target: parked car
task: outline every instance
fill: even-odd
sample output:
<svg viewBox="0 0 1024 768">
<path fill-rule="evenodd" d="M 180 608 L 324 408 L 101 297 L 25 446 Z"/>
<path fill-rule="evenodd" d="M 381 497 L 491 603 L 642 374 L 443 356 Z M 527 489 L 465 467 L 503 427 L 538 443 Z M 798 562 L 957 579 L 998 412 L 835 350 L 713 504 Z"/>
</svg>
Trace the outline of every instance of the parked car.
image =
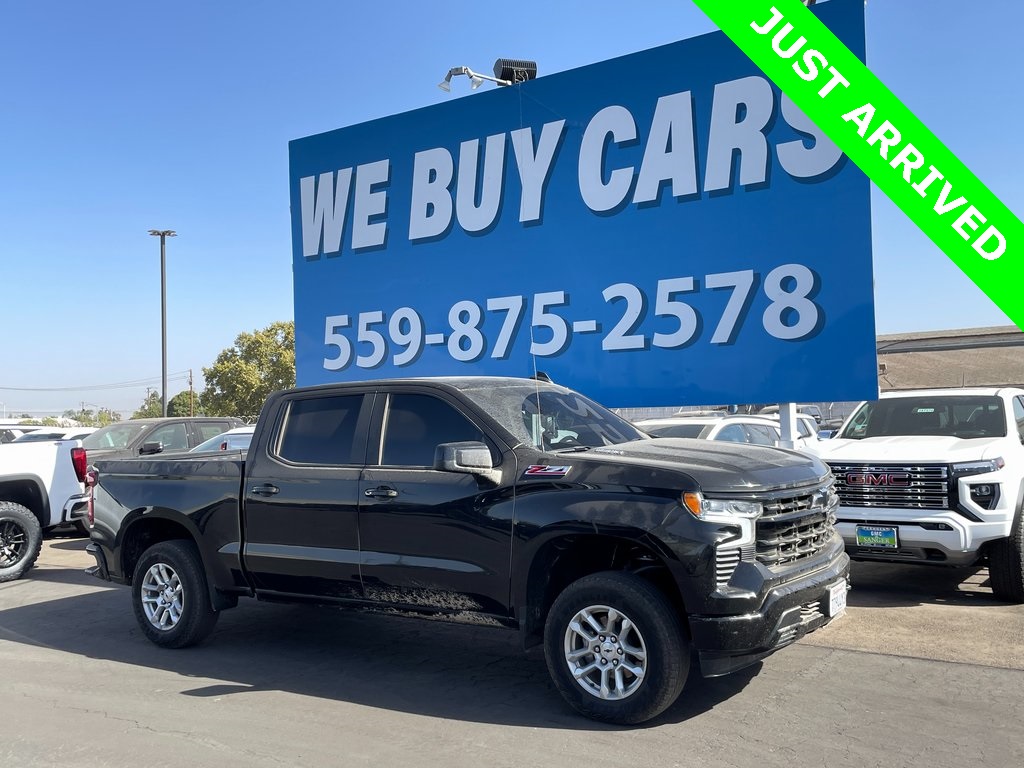
<svg viewBox="0 0 1024 768">
<path fill-rule="evenodd" d="M 796 416 L 796 421 L 797 433 L 795 437 L 795 441 L 797 449 L 806 451 L 817 454 L 819 450 L 820 431 L 817 423 L 812 415 L 798 412 Z M 777 426 L 781 420 L 780 416 L 776 415 L 771 417 Z"/>
<path fill-rule="evenodd" d="M 42 428 L 41 426 L 25 425 L 20 425 L 16 426 L 6 426 L 0 427 L 0 444 L 6 444 L 12 442 L 20 437 Z"/>
<path fill-rule="evenodd" d="M 211 632 L 220 612 L 245 597 L 343 606 L 520 630 L 525 646 L 543 644 L 553 684 L 571 705 L 587 716 L 619 723 L 645 722 L 670 706 L 685 685 L 692 653 L 708 677 L 745 668 L 843 613 L 850 563 L 832 526 L 836 500 L 828 467 L 812 456 L 760 446 L 648 438 L 634 426 L 580 394 L 544 381 L 481 376 L 340 383 L 278 392 L 263 406 L 250 451 L 96 462 L 90 551 L 98 577 L 130 585 L 134 613 L 143 634 L 157 645 L 178 648 L 198 643 Z"/>
<path fill-rule="evenodd" d="M 849 553 L 855 559 L 939 565 L 988 564 L 992 589 L 998 599 L 1024 604 L 1024 398 L 1024 388 L 959 388 L 885 393 L 879 400 L 862 402 L 835 438 L 821 443 L 823 457 L 835 474 L 841 502 L 837 523 Z"/>
<path fill-rule="evenodd" d="M 823 415 L 820 409 L 817 405 L 809 404 L 797 404 L 797 412 L 803 414 L 810 416 L 815 420 L 816 425 L 820 425 L 823 419 Z M 781 408 L 777 405 L 770 405 L 760 409 L 759 414 L 762 415 L 777 416 Z"/>
<path fill-rule="evenodd" d="M 775 446 L 782 439 L 777 421 L 764 417 L 745 415 L 731 415 L 718 413 L 710 415 L 692 415 L 680 414 L 670 417 L 643 420 L 636 423 L 639 428 L 653 437 L 691 438 L 760 445 Z"/>
<path fill-rule="evenodd" d="M 91 460 L 101 458 L 127 458 L 150 455 L 166 452 L 181 452 L 190 450 L 201 443 L 230 429 L 244 425 L 243 420 L 233 417 L 170 417 L 130 420 L 115 423 L 97 430 L 83 439 L 82 444 L 89 454 Z"/>
<path fill-rule="evenodd" d="M 60 440 L 80 440 L 97 430 L 93 427 L 57 428 L 45 427 L 31 432 L 28 432 L 10 442 L 17 443 Z"/>
<path fill-rule="evenodd" d="M 190 453 L 199 453 L 215 451 L 243 451 L 248 449 L 256 426 L 250 425 L 229 430 L 206 441 L 191 449 Z"/>
<path fill-rule="evenodd" d="M 638 427 L 654 437 L 684 437 L 761 445 L 779 446 L 782 441 L 779 419 L 765 416 L 739 414 L 733 415 L 718 412 L 708 415 L 691 415 L 682 413 L 672 417 L 644 420 L 637 423 Z M 795 448 L 816 455 L 818 441 L 813 418 L 807 415 L 797 415 L 797 433 L 794 440 Z"/>
</svg>

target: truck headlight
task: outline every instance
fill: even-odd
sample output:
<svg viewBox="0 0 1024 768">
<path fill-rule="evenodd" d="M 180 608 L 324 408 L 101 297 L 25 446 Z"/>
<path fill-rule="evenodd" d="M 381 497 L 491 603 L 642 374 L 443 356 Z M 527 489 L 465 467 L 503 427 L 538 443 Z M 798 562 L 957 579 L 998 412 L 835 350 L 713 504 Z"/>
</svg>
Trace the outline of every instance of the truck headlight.
<svg viewBox="0 0 1024 768">
<path fill-rule="evenodd" d="M 753 519 L 759 517 L 762 512 L 762 503 L 756 502 L 727 499 L 706 499 L 700 492 L 688 492 L 683 494 L 683 504 L 697 519 L 722 521 L 730 518 Z"/>
<path fill-rule="evenodd" d="M 993 459 L 956 463 L 952 464 L 952 472 L 954 477 L 961 477 L 994 472 L 1000 470 L 1005 466 L 1005 460 L 1001 457 L 997 457 Z"/>
</svg>

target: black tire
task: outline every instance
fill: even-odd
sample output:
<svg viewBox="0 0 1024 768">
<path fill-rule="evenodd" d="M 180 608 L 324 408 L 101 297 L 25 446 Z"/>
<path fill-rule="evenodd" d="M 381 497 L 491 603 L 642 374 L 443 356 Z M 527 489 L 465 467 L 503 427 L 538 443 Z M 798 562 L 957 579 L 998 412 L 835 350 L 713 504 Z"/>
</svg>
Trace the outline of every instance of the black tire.
<svg viewBox="0 0 1024 768">
<path fill-rule="evenodd" d="M 86 523 L 81 520 L 73 520 L 72 525 L 78 535 L 82 537 L 90 537 L 90 531 L 89 527 Z"/>
<path fill-rule="evenodd" d="M 568 586 L 554 601 L 546 620 L 544 636 L 545 655 L 550 675 L 557 689 L 572 707 L 587 717 L 617 724 L 638 724 L 657 716 L 675 702 L 685 685 L 690 665 L 690 647 L 683 630 L 678 612 L 660 590 L 640 577 L 623 572 L 602 572 L 579 579 Z M 630 620 L 632 626 L 623 637 L 599 632 L 590 624 L 586 628 L 595 644 L 590 650 L 582 646 L 583 635 L 571 629 L 571 623 L 582 610 L 597 607 L 591 614 L 604 630 L 621 631 L 625 625 L 620 619 L 617 625 L 609 609 Z M 594 688 L 605 679 L 606 671 L 613 679 L 609 688 L 615 687 L 622 698 L 608 698 Z M 631 649 L 644 647 L 646 668 L 641 676 L 635 676 L 627 670 L 640 668 L 636 657 L 631 656 Z M 593 665 L 593 671 L 581 677 L 581 684 L 570 669 L 570 663 L 581 669 Z M 618 659 L 623 659 L 622 681 L 615 679 L 615 667 L 606 666 L 608 662 L 617 666 Z M 568 657 L 578 643 L 575 653 L 583 654 L 582 658 L 571 662 Z M 591 653 L 599 647 L 602 653 Z"/>
<path fill-rule="evenodd" d="M 162 647 L 181 648 L 197 644 L 207 637 L 213 629 L 220 614 L 212 608 L 205 571 L 195 543 L 185 540 L 172 540 L 157 543 L 146 550 L 136 565 L 132 586 L 133 609 L 137 620 L 144 634 L 154 643 Z"/>
<path fill-rule="evenodd" d="M 1024 603 L 1024 515 L 1019 510 L 1009 538 L 994 542 L 989 553 L 989 569 L 990 581 L 994 595 L 997 599 L 1017 604 Z"/>
<path fill-rule="evenodd" d="M 29 509 L 17 503 L 6 501 L 0 501 L 0 583 L 12 581 L 21 578 L 35 563 L 40 553 L 42 544 L 42 531 L 39 521 Z"/>
</svg>

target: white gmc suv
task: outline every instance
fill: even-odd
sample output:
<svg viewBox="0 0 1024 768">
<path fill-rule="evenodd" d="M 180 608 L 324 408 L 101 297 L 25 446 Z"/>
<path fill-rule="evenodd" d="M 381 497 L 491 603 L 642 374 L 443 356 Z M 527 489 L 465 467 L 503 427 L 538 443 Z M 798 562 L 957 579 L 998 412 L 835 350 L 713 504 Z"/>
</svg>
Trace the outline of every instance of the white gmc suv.
<svg viewBox="0 0 1024 768">
<path fill-rule="evenodd" d="M 1024 602 L 1024 534 L 1022 516 L 1024 497 L 1024 390 L 1009 388 L 966 388 L 885 393 L 879 400 L 862 402 L 833 439 L 820 442 L 821 457 L 833 468 L 840 500 L 837 525 L 852 559 L 951 565 L 988 563 L 992 588 L 997 598 L 1018 603 Z"/>
</svg>

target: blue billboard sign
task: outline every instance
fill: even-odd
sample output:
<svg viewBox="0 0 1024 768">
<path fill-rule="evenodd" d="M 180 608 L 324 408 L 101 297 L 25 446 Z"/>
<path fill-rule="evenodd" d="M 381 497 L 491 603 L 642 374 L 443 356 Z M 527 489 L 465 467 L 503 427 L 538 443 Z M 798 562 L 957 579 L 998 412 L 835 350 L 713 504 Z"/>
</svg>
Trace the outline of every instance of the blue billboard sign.
<svg viewBox="0 0 1024 768">
<path fill-rule="evenodd" d="M 538 370 L 611 406 L 850 400 L 877 396 L 868 179 L 721 33 L 713 33 L 590 66 L 293 141 L 290 156 L 297 380 L 300 385 L 378 378 L 442 375 L 532 375 Z M 834 0 L 814 10 L 857 55 L 864 56 L 863 1 Z"/>
</svg>

